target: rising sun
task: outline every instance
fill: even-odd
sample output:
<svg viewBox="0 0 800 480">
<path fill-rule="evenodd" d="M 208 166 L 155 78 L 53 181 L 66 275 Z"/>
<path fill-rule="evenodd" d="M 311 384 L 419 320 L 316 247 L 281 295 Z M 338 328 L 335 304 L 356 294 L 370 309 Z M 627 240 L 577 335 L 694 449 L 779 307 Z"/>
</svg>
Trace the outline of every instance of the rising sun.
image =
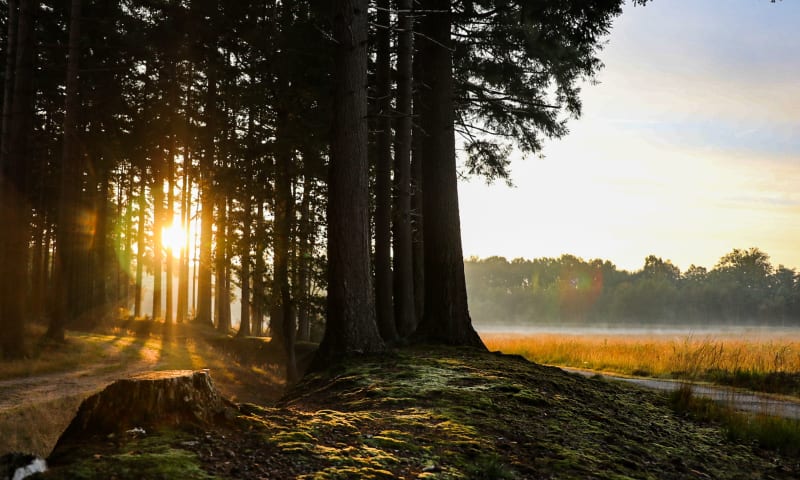
<svg viewBox="0 0 800 480">
<path fill-rule="evenodd" d="M 179 255 L 181 250 L 185 245 L 186 237 L 186 231 L 178 224 L 174 223 L 162 230 L 162 243 L 165 248 L 172 251 L 172 255 Z"/>
</svg>

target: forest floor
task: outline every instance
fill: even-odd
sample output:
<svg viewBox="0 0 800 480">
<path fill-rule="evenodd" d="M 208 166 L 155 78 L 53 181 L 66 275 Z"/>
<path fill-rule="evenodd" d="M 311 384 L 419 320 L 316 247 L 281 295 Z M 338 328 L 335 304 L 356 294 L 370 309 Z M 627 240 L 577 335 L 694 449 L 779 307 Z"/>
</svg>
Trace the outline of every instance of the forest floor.
<svg viewBox="0 0 800 480">
<path fill-rule="evenodd" d="M 68 332 L 66 342 L 60 345 L 44 344 L 35 349 L 36 357 L 20 361 L 13 365 L 4 365 L 0 373 L 0 454 L 12 451 L 30 452 L 44 457 L 49 454 L 60 434 L 69 424 L 82 400 L 118 379 L 151 370 L 209 369 L 220 392 L 234 401 L 267 404 L 276 401 L 284 391 L 283 373 L 274 355 L 256 347 L 249 348 L 257 353 L 243 360 L 240 355 L 232 355 L 224 344 L 224 337 L 210 330 L 188 325 L 175 325 L 166 337 L 161 329 L 151 331 L 152 322 L 139 321 L 134 324 L 123 324 L 104 333 Z M 250 339 L 255 346 L 266 346 L 268 339 Z"/>
<path fill-rule="evenodd" d="M 529 362 L 519 357 L 452 348 L 417 347 L 345 362 L 327 371 L 307 376 L 275 404 L 240 403 L 224 421 L 201 428 L 146 429 L 148 433 L 80 439 L 55 454 L 45 478 L 127 478 L 248 479 L 271 478 L 338 479 L 421 478 L 443 479 L 646 478 L 756 479 L 767 478 L 800 478 L 800 459 L 733 440 L 718 423 L 697 421 L 673 409 L 664 394 L 595 377 L 589 378 Z"/>
</svg>

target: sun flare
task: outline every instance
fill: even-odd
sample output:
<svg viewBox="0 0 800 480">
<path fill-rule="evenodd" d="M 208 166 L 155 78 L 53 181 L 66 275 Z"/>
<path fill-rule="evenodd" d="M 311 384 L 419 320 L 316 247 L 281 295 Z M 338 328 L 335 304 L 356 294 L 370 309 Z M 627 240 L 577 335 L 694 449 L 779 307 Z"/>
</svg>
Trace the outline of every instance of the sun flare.
<svg viewBox="0 0 800 480">
<path fill-rule="evenodd" d="M 181 249 L 184 248 L 186 240 L 186 231 L 178 224 L 173 224 L 162 229 L 162 243 L 165 248 L 172 251 L 172 254 L 176 256 L 180 254 Z"/>
</svg>

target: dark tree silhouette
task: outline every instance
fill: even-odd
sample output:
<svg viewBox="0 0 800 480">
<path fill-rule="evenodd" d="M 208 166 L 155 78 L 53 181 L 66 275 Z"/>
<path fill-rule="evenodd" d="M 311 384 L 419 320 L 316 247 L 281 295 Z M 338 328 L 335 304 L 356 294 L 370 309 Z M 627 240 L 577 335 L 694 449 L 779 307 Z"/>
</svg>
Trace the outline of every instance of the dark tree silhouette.
<svg viewBox="0 0 800 480">
<path fill-rule="evenodd" d="M 419 58 L 421 95 L 419 113 L 422 132 L 422 169 L 424 180 L 423 209 L 424 235 L 424 276 L 425 290 L 424 311 L 415 336 L 424 341 L 460 345 L 467 345 L 486 348 L 472 326 L 468 308 L 463 259 L 458 201 L 455 147 L 453 98 L 454 94 L 453 65 L 450 36 L 452 16 L 450 1 L 437 0 L 426 3 L 430 11 L 420 22 L 419 30 L 422 35 L 417 37 L 417 54 Z"/>
<path fill-rule="evenodd" d="M 385 348 L 375 322 L 375 307 L 371 279 L 368 222 L 368 200 L 369 194 L 367 152 L 367 90 L 367 0 L 334 0 L 333 5 L 333 29 L 335 42 L 334 112 L 329 173 L 328 228 L 328 277 L 327 326 L 315 360 L 320 367 L 338 355 L 381 351 Z"/>
</svg>

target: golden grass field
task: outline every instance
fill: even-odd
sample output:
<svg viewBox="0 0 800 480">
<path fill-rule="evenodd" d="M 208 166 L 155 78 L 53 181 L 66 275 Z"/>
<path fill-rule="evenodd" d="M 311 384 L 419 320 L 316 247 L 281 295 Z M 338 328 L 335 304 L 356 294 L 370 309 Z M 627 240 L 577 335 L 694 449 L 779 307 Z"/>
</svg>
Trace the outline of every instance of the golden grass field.
<svg viewBox="0 0 800 480">
<path fill-rule="evenodd" d="M 778 374 L 793 376 L 800 373 L 800 332 L 766 332 L 755 330 L 731 334 L 617 334 L 613 333 L 579 334 L 561 334 L 545 333 L 529 334 L 507 333 L 485 333 L 481 335 L 488 348 L 511 354 L 518 354 L 538 363 L 631 375 L 712 380 L 720 376 L 762 376 Z"/>
</svg>

